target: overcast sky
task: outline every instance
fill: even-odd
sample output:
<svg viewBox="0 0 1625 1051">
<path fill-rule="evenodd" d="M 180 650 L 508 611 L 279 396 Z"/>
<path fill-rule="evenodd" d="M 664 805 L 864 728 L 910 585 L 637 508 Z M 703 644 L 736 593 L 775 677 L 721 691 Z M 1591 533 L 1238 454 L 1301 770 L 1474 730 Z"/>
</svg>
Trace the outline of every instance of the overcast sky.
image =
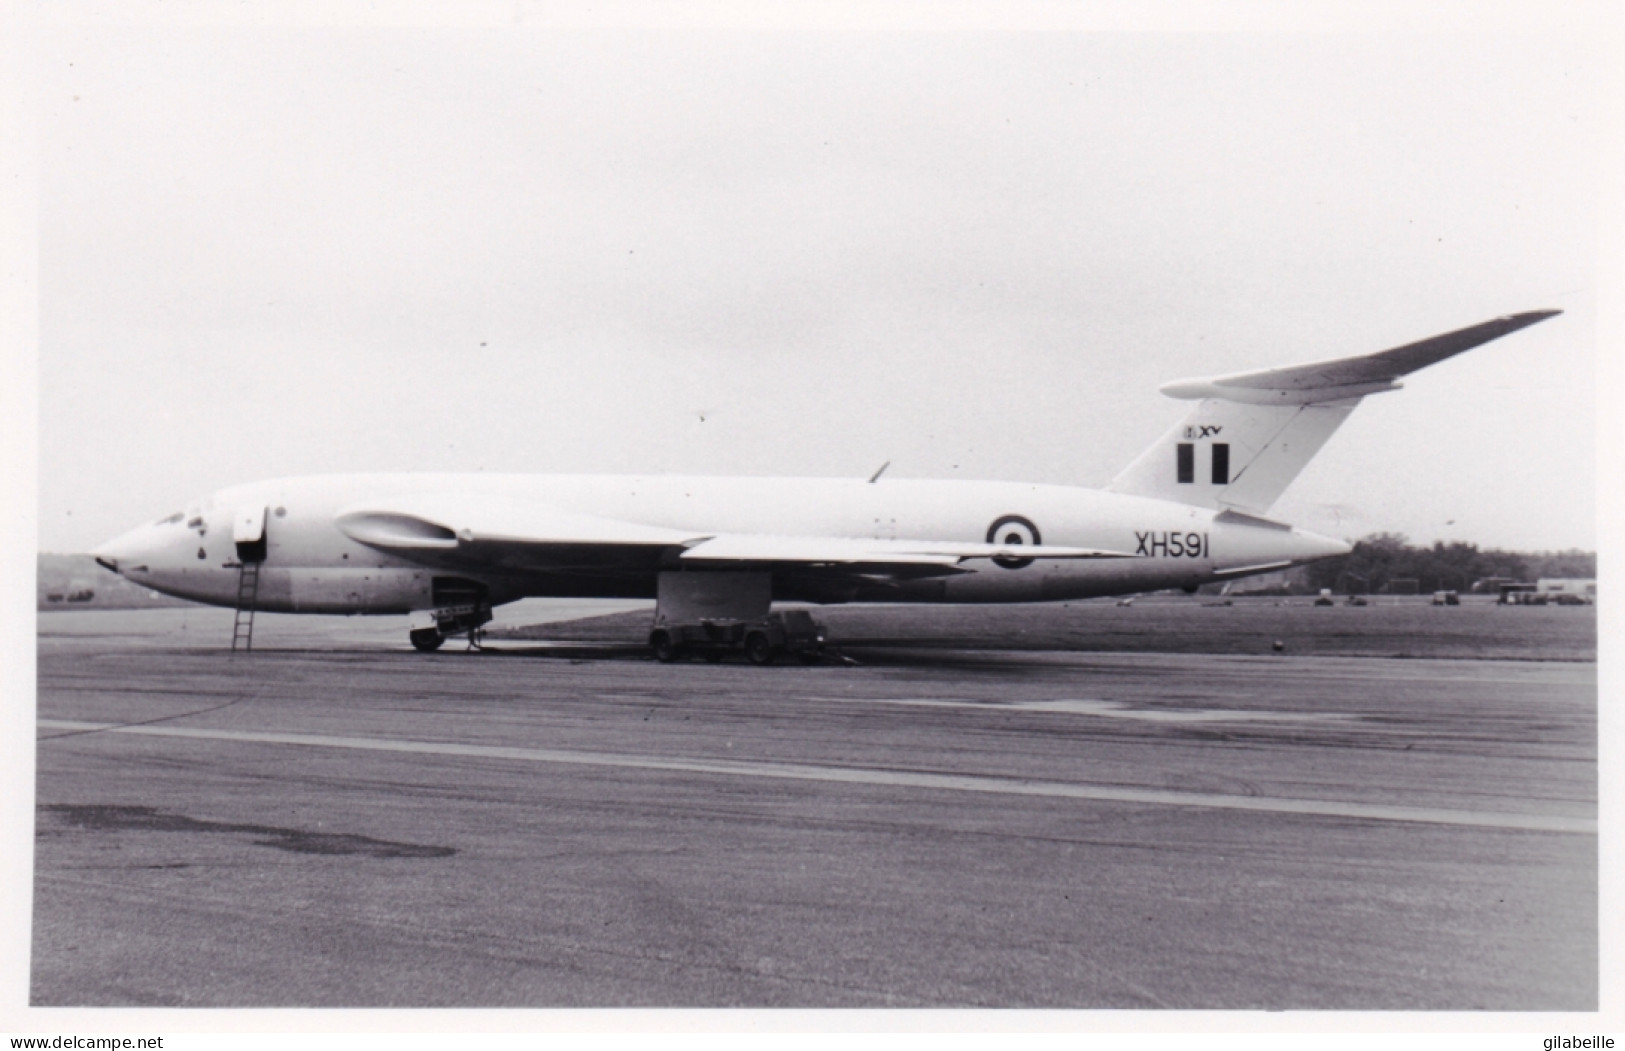
<svg viewBox="0 0 1625 1051">
<path fill-rule="evenodd" d="M 1101 486 L 1187 410 L 1156 391 L 1169 380 L 1374 351 L 1513 311 L 1561 307 L 1559 317 L 1411 377 L 1405 391 L 1368 399 L 1275 508 L 1278 516 L 1339 536 L 1385 531 L 1528 550 L 1595 546 L 1593 386 L 1599 62 L 1582 36 L 1034 33 L 528 29 L 60 29 L 39 51 L 39 542 L 44 551 L 81 551 L 219 486 L 279 475 L 350 471 L 653 472 L 866 476 L 886 460 L 892 477 L 986 478 Z"/>
</svg>

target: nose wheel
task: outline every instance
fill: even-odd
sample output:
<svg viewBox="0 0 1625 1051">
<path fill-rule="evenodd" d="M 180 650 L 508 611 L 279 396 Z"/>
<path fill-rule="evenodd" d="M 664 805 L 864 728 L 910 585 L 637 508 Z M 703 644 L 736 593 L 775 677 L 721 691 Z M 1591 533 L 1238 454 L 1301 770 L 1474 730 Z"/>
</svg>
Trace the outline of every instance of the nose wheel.
<svg viewBox="0 0 1625 1051">
<path fill-rule="evenodd" d="M 436 628 L 425 628 L 409 631 L 409 639 L 414 648 L 421 652 L 430 652 L 440 649 L 448 636 Z M 484 630 L 473 628 L 466 632 L 468 651 L 478 651 L 483 649 Z"/>
<path fill-rule="evenodd" d="M 413 647 L 420 652 L 429 652 L 439 649 L 448 637 L 466 635 L 469 651 L 481 650 L 482 626 L 492 619 L 491 605 L 485 600 L 471 603 L 422 611 L 413 615 L 413 625 L 409 629 L 409 639 Z"/>
</svg>

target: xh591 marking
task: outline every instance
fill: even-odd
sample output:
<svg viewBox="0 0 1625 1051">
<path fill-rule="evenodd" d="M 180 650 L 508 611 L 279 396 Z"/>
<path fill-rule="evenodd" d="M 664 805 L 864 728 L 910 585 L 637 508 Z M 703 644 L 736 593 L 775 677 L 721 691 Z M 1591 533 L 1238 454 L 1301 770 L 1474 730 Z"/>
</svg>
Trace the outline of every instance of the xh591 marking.
<svg viewBox="0 0 1625 1051">
<path fill-rule="evenodd" d="M 510 475 L 343 475 L 282 479 L 226 488 L 97 548 L 96 561 L 148 588 L 248 613 L 264 611 L 411 615 L 410 638 L 422 650 L 465 632 L 472 643 L 496 605 L 531 596 L 655 598 L 657 605 L 651 643 L 664 660 L 681 655 L 685 640 L 739 640 L 754 659 L 770 659 L 786 628 L 768 616 L 773 602 L 1002 603 L 1078 599 L 1224 581 L 1345 553 L 1350 545 L 1267 517 L 1271 506 L 1364 396 L 1397 389 L 1399 377 L 1560 313 L 1550 309 L 1507 316 L 1382 352 L 1312 364 L 1168 384 L 1162 392 L 1199 404 L 1102 490 L 1011 482 L 745 477 Z"/>
</svg>

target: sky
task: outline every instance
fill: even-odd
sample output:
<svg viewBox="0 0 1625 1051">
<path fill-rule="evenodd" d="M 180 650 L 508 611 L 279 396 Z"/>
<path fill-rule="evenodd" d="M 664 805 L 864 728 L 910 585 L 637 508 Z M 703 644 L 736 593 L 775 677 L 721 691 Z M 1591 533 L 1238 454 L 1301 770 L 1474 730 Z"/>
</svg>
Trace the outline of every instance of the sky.
<svg viewBox="0 0 1625 1051">
<path fill-rule="evenodd" d="M 265 477 L 358 471 L 649 472 L 839 476 L 994 479 L 1101 486 L 1187 411 L 1156 389 L 1168 381 L 1373 352 L 1510 312 L 1559 307 L 1564 315 L 1410 377 L 1404 391 L 1368 399 L 1274 508 L 1278 518 L 1350 539 L 1378 532 L 1523 550 L 1594 549 L 1600 83 L 1605 54 L 1580 33 L 1072 32 L 1068 31 L 537 25 L 56 25 L 38 49 L 38 542 L 43 551 L 81 551 L 216 488 Z"/>
</svg>

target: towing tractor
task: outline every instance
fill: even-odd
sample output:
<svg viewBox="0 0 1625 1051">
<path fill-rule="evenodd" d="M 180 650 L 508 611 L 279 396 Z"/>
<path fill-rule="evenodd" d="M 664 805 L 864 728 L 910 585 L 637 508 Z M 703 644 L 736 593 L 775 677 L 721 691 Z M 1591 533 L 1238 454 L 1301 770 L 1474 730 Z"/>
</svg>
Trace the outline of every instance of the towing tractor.
<svg viewBox="0 0 1625 1051">
<path fill-rule="evenodd" d="M 680 623 L 658 618 L 650 636 L 650 647 L 658 661 L 669 663 L 694 655 L 715 663 L 731 652 L 742 652 L 752 664 L 766 665 L 782 654 L 794 654 L 804 663 L 815 663 L 820 657 L 827 638 L 824 627 L 805 610 L 788 610 L 751 620 L 728 618 L 705 618 L 696 622 Z"/>
</svg>

